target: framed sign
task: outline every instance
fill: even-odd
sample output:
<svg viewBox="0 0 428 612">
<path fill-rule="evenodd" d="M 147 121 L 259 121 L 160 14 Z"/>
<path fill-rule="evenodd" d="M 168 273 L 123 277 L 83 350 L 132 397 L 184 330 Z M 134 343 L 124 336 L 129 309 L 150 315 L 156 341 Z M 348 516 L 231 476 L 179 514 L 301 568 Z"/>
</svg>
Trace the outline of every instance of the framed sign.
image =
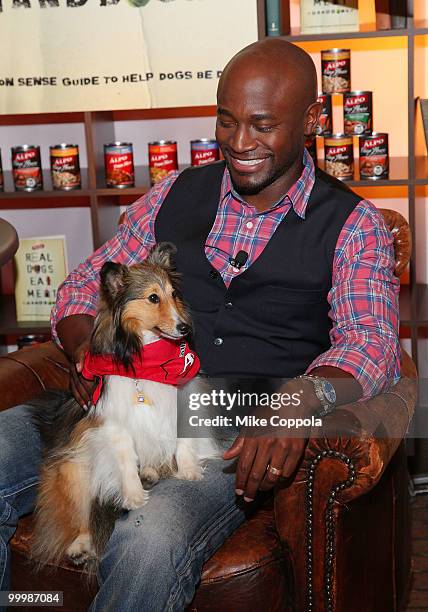
<svg viewBox="0 0 428 612">
<path fill-rule="evenodd" d="M 65 236 L 50 236 L 21 239 L 15 258 L 15 266 L 16 276 L 15 289 L 16 315 L 18 321 L 49 321 L 51 309 L 55 302 L 59 285 L 63 282 L 67 274 L 67 268 L 65 242 Z"/>
</svg>

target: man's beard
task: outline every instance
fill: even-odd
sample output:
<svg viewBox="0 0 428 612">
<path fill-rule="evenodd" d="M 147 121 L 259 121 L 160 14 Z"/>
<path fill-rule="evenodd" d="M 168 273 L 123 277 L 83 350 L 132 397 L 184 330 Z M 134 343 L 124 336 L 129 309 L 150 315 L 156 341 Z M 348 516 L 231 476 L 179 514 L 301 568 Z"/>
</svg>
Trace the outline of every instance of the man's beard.
<svg viewBox="0 0 428 612">
<path fill-rule="evenodd" d="M 242 186 L 237 179 L 236 181 L 233 177 L 233 169 L 227 160 L 227 155 L 224 155 L 225 160 L 227 165 L 234 190 L 242 196 L 249 196 L 256 195 L 271 185 L 290 169 L 293 163 L 286 163 L 282 166 L 278 168 L 272 167 L 266 175 Z"/>
<path fill-rule="evenodd" d="M 269 186 L 273 183 L 285 173 L 288 168 L 284 167 L 279 169 L 272 168 L 270 172 L 265 176 L 249 184 L 242 185 L 233 178 L 233 174 L 230 170 L 229 164 L 227 164 L 229 168 L 229 172 L 234 189 L 239 195 L 246 196 L 251 196 L 256 195 L 264 189 Z"/>
</svg>

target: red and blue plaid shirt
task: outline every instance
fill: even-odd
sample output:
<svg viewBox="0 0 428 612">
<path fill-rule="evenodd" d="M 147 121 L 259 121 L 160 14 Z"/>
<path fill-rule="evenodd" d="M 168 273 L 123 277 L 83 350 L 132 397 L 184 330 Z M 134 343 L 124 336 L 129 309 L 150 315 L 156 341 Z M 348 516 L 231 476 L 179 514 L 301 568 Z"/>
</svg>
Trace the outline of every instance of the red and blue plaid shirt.
<svg viewBox="0 0 428 612">
<path fill-rule="evenodd" d="M 398 336 L 399 316 L 398 303 L 399 281 L 394 275 L 394 261 L 393 238 L 376 206 L 362 199 L 349 216 L 340 233 L 335 251 L 332 274 L 332 288 L 328 295 L 332 328 L 330 333 L 331 347 L 312 362 L 307 371 L 323 365 L 337 367 L 351 374 L 362 386 L 364 399 L 383 391 L 400 376 L 400 350 Z M 205 245 L 206 256 L 228 286 L 232 279 L 254 263 L 291 207 L 303 220 L 315 177 L 313 161 L 305 151 L 303 173 L 286 195 L 268 210 L 260 212 L 240 198 L 233 190 L 228 169 L 224 174 L 218 211 Z M 96 315 L 99 286 L 99 271 L 106 259 L 128 265 L 142 262 L 155 242 L 154 226 L 157 213 L 179 173 L 174 173 L 155 186 L 127 209 L 125 220 L 119 227 L 117 234 L 70 274 L 59 289 L 56 304 L 52 311 L 51 321 L 54 338 L 59 342 L 55 329 L 58 321 L 67 316 L 78 314 Z M 228 260 L 240 250 L 248 252 L 248 261 L 238 272 Z"/>
</svg>

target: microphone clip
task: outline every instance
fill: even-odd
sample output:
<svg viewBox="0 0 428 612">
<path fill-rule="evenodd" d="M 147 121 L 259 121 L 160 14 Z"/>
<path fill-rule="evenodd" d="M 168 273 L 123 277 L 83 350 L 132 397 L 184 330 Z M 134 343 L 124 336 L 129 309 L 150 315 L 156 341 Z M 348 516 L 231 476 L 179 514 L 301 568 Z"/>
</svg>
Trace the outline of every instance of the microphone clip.
<svg viewBox="0 0 428 612">
<path fill-rule="evenodd" d="M 235 256 L 236 257 L 230 257 L 229 262 L 235 269 L 239 270 L 244 266 L 248 259 L 248 254 L 246 251 L 240 250 Z"/>
</svg>

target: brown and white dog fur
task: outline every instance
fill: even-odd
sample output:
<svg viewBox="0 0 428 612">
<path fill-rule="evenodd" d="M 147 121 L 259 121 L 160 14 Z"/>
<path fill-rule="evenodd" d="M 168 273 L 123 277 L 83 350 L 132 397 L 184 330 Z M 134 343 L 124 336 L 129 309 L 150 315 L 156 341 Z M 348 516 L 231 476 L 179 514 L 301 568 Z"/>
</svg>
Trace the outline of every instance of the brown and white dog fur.
<svg viewBox="0 0 428 612">
<path fill-rule="evenodd" d="M 41 565 L 58 561 L 65 556 L 78 563 L 96 560 L 104 547 L 118 513 L 143 506 L 149 498 L 149 492 L 141 481 L 153 484 L 161 477 L 171 476 L 182 479 L 197 480 L 203 478 L 203 460 L 220 456 L 215 438 L 177 439 L 176 425 L 177 391 L 175 387 L 147 380 L 138 382 L 140 390 L 149 397 L 152 405 L 141 407 L 137 405 L 135 379 L 119 376 L 107 376 L 104 381 L 102 394 L 97 404 L 86 413 L 73 398 L 47 411 L 34 408 L 35 418 L 47 448 L 42 470 L 37 506 L 33 558 Z M 112 353 L 128 367 L 133 354 L 143 345 L 155 341 L 161 337 L 178 339 L 190 331 L 190 320 L 178 293 L 178 277 L 174 272 L 170 260 L 175 248 L 168 243 L 160 243 L 143 263 L 129 267 L 108 262 L 102 267 L 99 308 L 91 340 L 91 352 L 98 354 Z"/>
</svg>

